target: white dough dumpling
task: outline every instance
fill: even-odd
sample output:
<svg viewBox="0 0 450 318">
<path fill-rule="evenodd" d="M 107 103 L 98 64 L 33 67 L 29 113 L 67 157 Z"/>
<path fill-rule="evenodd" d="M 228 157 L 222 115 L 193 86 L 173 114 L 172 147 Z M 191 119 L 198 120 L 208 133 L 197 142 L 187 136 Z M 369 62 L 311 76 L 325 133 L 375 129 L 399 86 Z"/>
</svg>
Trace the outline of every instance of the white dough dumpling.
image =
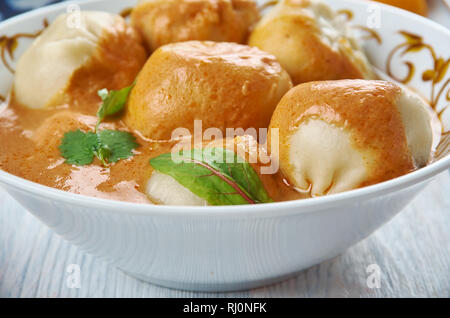
<svg viewBox="0 0 450 318">
<path fill-rule="evenodd" d="M 373 79 L 373 74 L 370 65 L 364 53 L 360 47 L 349 25 L 345 19 L 337 14 L 324 1 L 314 0 L 281 0 L 271 11 L 267 13 L 255 27 L 249 39 L 249 45 L 257 47 L 276 56 L 283 68 L 287 70 L 292 79 L 294 85 L 311 81 L 345 79 Z"/>
<path fill-rule="evenodd" d="M 208 202 L 196 195 L 176 181 L 173 177 L 162 173 L 158 171 L 154 171 L 149 179 L 146 190 L 147 194 L 154 203 L 173 206 L 181 205 L 190 206 L 207 206 Z"/>
<path fill-rule="evenodd" d="M 39 36 L 19 59 L 16 70 L 13 93 L 15 100 L 26 107 L 34 109 L 40 109 L 65 103 L 71 101 L 75 101 L 81 96 L 95 96 L 97 90 L 104 88 L 117 89 L 130 85 L 145 62 L 146 58 L 146 52 L 137 33 L 120 16 L 104 12 L 85 11 L 80 13 L 80 17 L 69 14 L 61 15 Z"/>
<path fill-rule="evenodd" d="M 355 80 L 314 82 L 302 84 L 291 89 L 280 102 L 272 118 L 270 129 L 279 129 L 280 142 L 279 146 L 281 171 L 292 185 L 303 191 L 310 191 L 312 196 L 318 196 L 345 191 L 396 178 L 426 165 L 431 158 L 433 137 L 430 114 L 424 101 L 413 93 L 392 83 L 381 81 Z"/>
</svg>

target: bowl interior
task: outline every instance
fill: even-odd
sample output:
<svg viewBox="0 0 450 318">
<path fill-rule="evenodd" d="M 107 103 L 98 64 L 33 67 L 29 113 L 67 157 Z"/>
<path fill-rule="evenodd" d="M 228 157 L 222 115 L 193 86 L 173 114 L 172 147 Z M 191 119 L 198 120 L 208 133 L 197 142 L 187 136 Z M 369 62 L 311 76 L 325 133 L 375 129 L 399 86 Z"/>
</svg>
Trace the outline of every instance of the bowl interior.
<svg viewBox="0 0 450 318">
<path fill-rule="evenodd" d="M 289 204 L 306 205 L 348 198 L 360 195 L 392 190 L 392 188 L 403 186 L 424 180 L 450 167 L 450 92 L 450 60 L 448 54 L 450 50 L 450 31 L 443 27 L 427 19 L 408 12 L 381 4 L 357 0 L 327 1 L 329 5 L 346 19 L 351 22 L 372 64 L 391 78 L 406 85 L 422 95 L 429 102 L 436 116 L 442 124 L 442 138 L 436 154 L 439 160 L 422 169 L 405 176 L 376 185 L 327 197 L 310 199 L 300 201 L 271 204 L 272 208 L 276 205 Z M 13 73 L 17 59 L 32 42 L 28 35 L 33 35 L 42 30 L 47 21 L 53 21 L 58 14 L 80 10 L 98 10 L 119 13 L 135 5 L 135 0 L 114 1 L 102 0 L 86 0 L 57 4 L 29 12 L 0 23 L 0 47 L 1 51 L 0 70 L 0 99 L 6 98 L 12 85 Z M 0 181 L 33 191 L 56 195 L 61 199 L 76 200 L 79 196 L 35 184 L 0 171 Z M 88 204 L 99 203 L 106 200 L 90 198 L 82 198 Z M 146 207 L 156 209 L 162 209 L 165 207 Z M 215 207 L 203 207 L 205 211 Z M 129 205 L 139 205 L 128 203 L 119 203 Z M 227 206 L 227 211 L 234 208 Z M 268 1 L 257 1 L 262 4 Z M 201 210 L 196 206 L 195 211 Z"/>
</svg>

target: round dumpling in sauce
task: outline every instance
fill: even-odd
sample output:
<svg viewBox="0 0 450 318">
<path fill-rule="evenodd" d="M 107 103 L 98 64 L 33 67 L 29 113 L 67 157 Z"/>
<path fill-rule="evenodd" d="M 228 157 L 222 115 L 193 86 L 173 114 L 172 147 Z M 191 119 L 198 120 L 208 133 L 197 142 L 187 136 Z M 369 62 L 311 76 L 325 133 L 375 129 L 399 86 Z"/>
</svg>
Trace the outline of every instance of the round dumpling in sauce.
<svg viewBox="0 0 450 318">
<path fill-rule="evenodd" d="M 255 46 L 276 56 L 282 65 L 289 73 L 295 85 L 306 82 L 321 80 L 354 79 L 360 78 L 369 79 L 373 78 L 372 70 L 364 53 L 360 48 L 349 27 L 348 23 L 330 9 L 328 5 L 319 0 L 282 0 L 257 24 L 250 37 L 249 46 Z"/>
<path fill-rule="evenodd" d="M 137 33 L 120 16 L 103 12 L 93 12 L 88 11 L 80 13 L 80 17 L 69 14 L 60 15 L 32 44 L 20 58 L 17 65 L 14 81 L 13 95 L 17 102 L 29 108 L 40 109 L 70 102 L 85 102 L 94 97 L 98 99 L 97 90 L 104 88 L 119 89 L 131 84 L 146 60 L 146 52 Z"/>
<path fill-rule="evenodd" d="M 263 169 L 269 167 L 271 163 L 271 159 L 264 147 L 258 144 L 255 138 L 248 135 L 233 138 L 221 139 L 211 142 L 205 142 L 202 146 L 194 148 L 225 148 L 235 153 L 239 157 L 249 163 L 258 175 L 270 196 L 273 192 L 272 189 L 277 187 L 271 175 L 265 174 Z M 210 205 L 206 200 L 193 193 L 175 180 L 173 177 L 154 170 L 149 179 L 146 188 L 146 193 L 153 203 L 167 205 L 203 206 Z"/>
<path fill-rule="evenodd" d="M 148 47 L 152 51 L 165 44 L 193 40 L 246 43 L 251 27 L 259 20 L 259 12 L 256 3 L 252 0 L 214 0 L 210 1 L 200 0 L 140 0 L 132 12 L 132 23 L 145 39 Z"/>
<path fill-rule="evenodd" d="M 36 145 L 37 150 L 47 155 L 54 154 L 61 155 L 58 148 L 65 133 L 78 130 L 87 131 L 91 131 L 95 128 L 97 120 L 96 116 L 83 115 L 83 114 L 67 110 L 57 112 L 57 113 L 47 118 L 34 132 L 32 138 Z"/>
<path fill-rule="evenodd" d="M 431 119 L 425 103 L 416 95 L 392 83 L 381 81 L 351 80 L 313 82 L 300 85 L 289 91 L 280 102 L 272 118 L 270 129 L 279 129 L 280 142 L 279 147 L 281 170 L 290 183 L 302 191 L 308 191 L 314 196 L 341 192 L 377 183 L 401 176 L 426 165 L 430 160 L 433 138 Z"/>
<path fill-rule="evenodd" d="M 290 78 L 277 61 L 275 57 L 258 49 L 232 43 L 190 41 L 163 46 L 152 54 L 137 79 L 137 83 L 130 95 L 126 110 L 125 121 L 128 126 L 138 131 L 144 136 L 153 140 L 170 140 L 175 129 L 184 127 L 193 134 L 194 120 L 201 120 L 203 129 L 218 128 L 225 134 L 226 128 L 267 128 L 274 109 L 281 98 L 292 86 Z"/>
</svg>

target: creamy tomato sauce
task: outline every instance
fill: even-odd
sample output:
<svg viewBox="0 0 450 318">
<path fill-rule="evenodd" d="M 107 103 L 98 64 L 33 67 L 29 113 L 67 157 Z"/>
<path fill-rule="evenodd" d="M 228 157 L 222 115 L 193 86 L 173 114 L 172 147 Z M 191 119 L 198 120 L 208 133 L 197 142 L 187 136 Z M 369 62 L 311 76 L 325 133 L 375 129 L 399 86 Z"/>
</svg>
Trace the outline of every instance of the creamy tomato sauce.
<svg viewBox="0 0 450 318">
<path fill-rule="evenodd" d="M 5 171 L 28 180 L 47 186 L 66 191 L 95 197 L 139 203 L 152 203 L 145 193 L 146 184 L 152 172 L 149 160 L 163 153 L 170 152 L 174 143 L 164 142 L 152 142 L 140 136 L 138 132 L 132 131 L 123 123 L 121 115 L 108 120 L 99 129 L 116 129 L 132 132 L 140 146 L 136 150 L 134 156 L 126 160 L 122 160 L 108 167 L 102 166 L 99 160 L 95 159 L 92 165 L 82 167 L 66 164 L 58 148 L 64 133 L 78 129 L 85 131 L 93 130 L 97 119 L 96 114 L 101 99 L 88 98 L 85 103 L 78 102 L 72 105 L 64 105 L 53 109 L 43 110 L 32 110 L 16 104 L 13 97 L 9 103 L 4 102 L 0 108 L 0 168 Z M 276 201 L 281 201 L 305 198 L 307 194 L 297 192 L 289 186 L 280 174 L 260 176 L 262 181 L 270 196 Z"/>
</svg>

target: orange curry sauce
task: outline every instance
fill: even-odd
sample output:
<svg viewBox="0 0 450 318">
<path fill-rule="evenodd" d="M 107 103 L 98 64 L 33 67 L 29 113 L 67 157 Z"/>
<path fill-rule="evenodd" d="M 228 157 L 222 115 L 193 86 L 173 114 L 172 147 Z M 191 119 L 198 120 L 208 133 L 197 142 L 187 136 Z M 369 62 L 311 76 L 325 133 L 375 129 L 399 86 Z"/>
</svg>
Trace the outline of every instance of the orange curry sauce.
<svg viewBox="0 0 450 318">
<path fill-rule="evenodd" d="M 105 168 L 97 158 L 92 165 L 80 167 L 66 164 L 60 153 L 59 148 L 64 133 L 78 129 L 85 131 L 93 131 L 97 120 L 96 113 L 101 102 L 100 97 L 86 99 L 85 103 L 77 103 L 44 110 L 32 110 L 15 103 L 12 97 L 9 103 L 5 102 L 0 106 L 0 168 L 9 173 L 40 184 L 70 192 L 101 198 L 140 203 L 151 203 L 150 199 L 145 195 L 145 186 L 152 172 L 149 160 L 154 157 L 171 151 L 173 143 L 163 142 L 152 142 L 141 137 L 138 132 L 130 131 L 123 122 L 121 114 L 106 121 L 99 129 L 117 129 L 133 133 L 141 147 L 135 150 L 135 155 L 127 160 L 122 160 Z M 261 178 L 270 196 L 276 201 L 283 201 L 304 198 L 305 194 L 299 193 L 291 189 L 279 173 L 275 175 L 263 175 Z"/>
</svg>

